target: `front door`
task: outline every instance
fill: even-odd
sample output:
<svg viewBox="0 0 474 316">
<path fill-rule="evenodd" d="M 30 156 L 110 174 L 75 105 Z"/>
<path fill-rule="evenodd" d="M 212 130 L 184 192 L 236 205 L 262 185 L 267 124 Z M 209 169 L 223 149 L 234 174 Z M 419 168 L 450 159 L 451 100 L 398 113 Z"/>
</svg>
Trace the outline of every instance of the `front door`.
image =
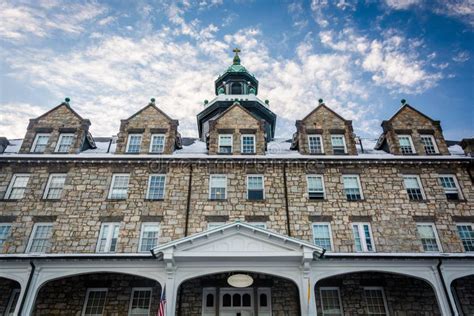
<svg viewBox="0 0 474 316">
<path fill-rule="evenodd" d="M 221 288 L 220 293 L 219 316 L 254 316 L 254 297 L 252 288 L 244 288 L 240 289 L 232 288 Z"/>
</svg>

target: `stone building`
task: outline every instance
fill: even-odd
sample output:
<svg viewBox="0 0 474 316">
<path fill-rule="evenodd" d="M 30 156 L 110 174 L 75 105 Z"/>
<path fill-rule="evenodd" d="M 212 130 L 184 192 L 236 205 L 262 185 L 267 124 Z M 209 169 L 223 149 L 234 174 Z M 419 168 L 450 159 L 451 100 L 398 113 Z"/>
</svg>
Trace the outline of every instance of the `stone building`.
<svg viewBox="0 0 474 316">
<path fill-rule="evenodd" d="M 465 139 L 459 144 L 444 139 L 440 122 L 430 118 L 405 102 L 393 117 L 382 123 L 383 132 L 377 143 L 356 137 L 350 120 L 340 116 L 321 100 L 314 110 L 296 123 L 296 130 L 292 140 L 275 139 L 276 114 L 272 112 L 269 103 L 258 98 L 258 80 L 241 65 L 237 51 L 233 63 L 215 82 L 215 96 L 197 116 L 199 138 L 182 138 L 178 131 L 178 122 L 159 109 L 153 100 L 141 110 L 121 122 L 117 137 L 94 137 L 88 132 L 91 122 L 75 112 L 67 100 L 38 118 L 31 119 L 23 140 L 0 140 L 0 315 L 156 315 L 161 295 L 165 290 L 167 315 L 195 316 L 262 315 L 474 315 L 474 205 L 472 139 Z"/>
</svg>

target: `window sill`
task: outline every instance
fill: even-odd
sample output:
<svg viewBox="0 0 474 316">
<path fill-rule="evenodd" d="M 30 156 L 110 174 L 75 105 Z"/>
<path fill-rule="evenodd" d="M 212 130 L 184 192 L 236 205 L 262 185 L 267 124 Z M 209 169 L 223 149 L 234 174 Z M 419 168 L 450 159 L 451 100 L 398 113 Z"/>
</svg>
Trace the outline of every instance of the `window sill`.
<svg viewBox="0 0 474 316">
<path fill-rule="evenodd" d="M 164 198 L 155 199 L 147 198 L 143 200 L 152 202 L 156 201 L 159 202 L 164 201 Z"/>
<path fill-rule="evenodd" d="M 40 200 L 43 202 L 54 202 L 61 201 L 60 197 L 59 199 L 52 199 L 44 198 Z"/>
<path fill-rule="evenodd" d="M 267 201 L 264 199 L 246 199 L 247 202 L 253 202 L 262 203 Z"/>
<path fill-rule="evenodd" d="M 3 202 L 17 202 L 23 200 L 21 199 L 1 199 L 0 201 Z"/>
<path fill-rule="evenodd" d="M 126 198 L 108 198 L 105 200 L 113 202 L 116 201 L 124 201 L 128 199 Z"/>
<path fill-rule="evenodd" d="M 364 202 L 368 200 L 365 199 L 360 199 L 352 200 L 346 199 L 346 202 Z"/>
<path fill-rule="evenodd" d="M 210 199 L 209 197 L 208 201 L 217 202 L 221 202 L 219 201 L 225 202 L 228 200 L 226 199 Z"/>
<path fill-rule="evenodd" d="M 321 199 L 314 199 L 308 198 L 307 201 L 310 202 L 317 202 L 315 203 L 321 202 L 325 202 L 329 201 L 325 198 Z"/>
</svg>

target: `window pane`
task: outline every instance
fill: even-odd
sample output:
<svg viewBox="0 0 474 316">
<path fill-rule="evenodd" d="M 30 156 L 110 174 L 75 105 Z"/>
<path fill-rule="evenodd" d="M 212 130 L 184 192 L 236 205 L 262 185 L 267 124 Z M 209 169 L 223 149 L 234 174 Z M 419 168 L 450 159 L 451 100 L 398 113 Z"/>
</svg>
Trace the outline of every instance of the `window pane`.
<svg viewBox="0 0 474 316">
<path fill-rule="evenodd" d="M 225 176 L 213 175 L 215 176 L 211 176 L 210 181 L 210 187 L 211 185 L 210 192 L 210 198 L 213 199 L 225 199 L 226 197 L 226 189 L 227 177 Z"/>
<path fill-rule="evenodd" d="M 331 244 L 330 233 L 330 229 L 328 224 L 313 224 L 313 231 L 314 243 L 319 246 L 324 248 L 329 251 L 333 250 L 332 249 Z"/>
<path fill-rule="evenodd" d="M 148 251 L 154 247 L 158 244 L 159 229 L 159 225 L 157 224 L 144 224 L 142 230 L 142 234 L 141 239 L 142 237 L 140 251 L 144 252 Z"/>
<path fill-rule="evenodd" d="M 59 143 L 57 151 L 60 152 L 68 152 L 72 144 L 74 137 L 74 135 L 60 135 Z"/>
<path fill-rule="evenodd" d="M 11 224 L 0 224 L 0 253 L 6 240 L 9 236 L 11 231 Z"/>
<path fill-rule="evenodd" d="M 248 183 L 248 199 L 251 200 L 259 200 L 263 199 L 263 192 L 264 188 L 263 181 L 263 177 L 261 176 L 248 176 L 247 185 Z"/>
<path fill-rule="evenodd" d="M 364 232 L 365 242 L 367 250 L 368 251 L 373 251 L 372 242 L 370 233 L 370 229 L 369 225 L 365 224 L 363 226 Z"/>
<path fill-rule="evenodd" d="M 148 198 L 151 199 L 163 199 L 164 197 L 165 179 L 167 178 L 163 175 L 155 175 L 150 177 L 149 184 Z"/>
<path fill-rule="evenodd" d="M 232 142 L 233 138 L 232 135 L 219 135 L 219 152 L 222 153 L 231 153 L 232 151 Z"/>
<path fill-rule="evenodd" d="M 343 179 L 344 189 L 346 196 L 348 200 L 360 200 L 361 198 L 361 194 L 359 186 L 358 177 L 354 176 L 344 176 Z"/>
<path fill-rule="evenodd" d="M 331 137 L 331 141 L 334 153 L 337 154 L 341 154 L 345 153 L 344 135 L 332 135 Z"/>
<path fill-rule="evenodd" d="M 455 176 L 439 176 L 439 181 L 441 185 L 444 189 L 447 199 L 451 200 L 455 200 L 459 199 L 459 191 L 456 184 L 454 177 Z"/>
<path fill-rule="evenodd" d="M 130 314 L 136 316 L 147 316 L 149 315 L 149 311 L 151 296 L 151 290 L 133 290 L 133 294 L 130 311 Z"/>
<path fill-rule="evenodd" d="M 435 154 L 437 153 L 432 136 L 421 136 L 421 141 L 424 146 L 425 153 L 429 155 L 431 154 Z"/>
<path fill-rule="evenodd" d="M 322 153 L 322 148 L 321 137 L 319 136 L 310 136 L 308 137 L 309 143 L 309 149 L 310 153 Z"/>
<path fill-rule="evenodd" d="M 308 189 L 308 194 L 310 199 L 324 199 L 324 193 L 322 177 L 318 176 L 309 176 L 307 177 Z"/>
<path fill-rule="evenodd" d="M 129 179 L 129 175 L 115 175 L 113 178 L 112 189 L 111 193 L 110 198 L 118 199 L 122 199 L 127 198 Z"/>
<path fill-rule="evenodd" d="M 254 153 L 255 151 L 254 149 L 255 137 L 252 135 L 248 136 L 242 136 L 242 153 Z"/>
<path fill-rule="evenodd" d="M 379 289 L 365 289 L 365 294 L 367 305 L 367 311 L 369 315 L 387 315 L 385 308 L 383 292 Z"/>
<path fill-rule="evenodd" d="M 404 176 L 404 184 L 408 195 L 410 200 L 423 200 L 423 196 L 420 184 L 417 176 Z"/>
<path fill-rule="evenodd" d="M 424 251 L 432 251 L 436 252 L 440 250 L 439 249 L 437 242 L 436 237 L 433 226 L 429 224 L 417 224 L 418 233 L 420 237 L 423 247 Z"/>
<path fill-rule="evenodd" d="M 406 136 L 398 136 L 400 147 L 402 154 L 411 154 L 413 153 L 413 149 L 412 149 L 410 137 Z"/>
<path fill-rule="evenodd" d="M 359 231 L 358 225 L 353 225 L 353 232 L 355 244 L 355 250 L 358 252 L 364 251 L 363 250 L 360 236 Z"/>
<path fill-rule="evenodd" d="M 153 135 L 152 138 L 151 152 L 154 153 L 160 153 L 164 151 L 164 144 L 165 136 L 163 135 Z"/>
<path fill-rule="evenodd" d="M 49 140 L 50 135 L 37 135 L 36 137 L 36 141 L 35 146 L 33 150 L 33 152 L 44 152 L 46 148 L 47 144 Z"/>
<path fill-rule="evenodd" d="M 142 138 L 142 135 L 129 135 L 129 139 L 128 150 L 129 153 L 137 153 L 140 151 L 140 147 Z"/>
<path fill-rule="evenodd" d="M 465 251 L 468 252 L 474 251 L 474 233 L 473 226 L 472 224 L 470 225 L 458 225 L 457 227 L 459 235 L 463 245 Z"/>
<path fill-rule="evenodd" d="M 48 225 L 36 224 L 34 228 L 34 233 L 31 240 L 29 252 L 36 253 L 44 253 L 49 251 L 51 246 L 50 240 L 52 236 L 52 225 Z"/>
<path fill-rule="evenodd" d="M 105 301 L 107 292 L 104 290 L 100 290 L 102 291 L 89 291 L 86 307 L 84 311 L 84 315 L 92 316 L 101 315 L 103 314 L 104 307 L 105 305 Z"/>
<path fill-rule="evenodd" d="M 323 315 L 342 315 L 341 304 L 340 305 L 339 295 L 339 291 L 336 289 L 321 289 L 321 298 Z"/>
<path fill-rule="evenodd" d="M 26 187 L 29 179 L 29 175 L 14 175 L 12 179 L 13 182 L 11 186 L 11 191 L 10 191 L 8 196 L 6 197 L 9 199 L 19 199 L 23 198 Z"/>
<path fill-rule="evenodd" d="M 57 174 L 59 175 L 51 175 L 50 177 L 48 189 L 45 198 L 48 199 L 59 199 L 61 196 L 65 182 L 66 178 L 66 175 L 62 174 L 61 175 Z"/>
</svg>

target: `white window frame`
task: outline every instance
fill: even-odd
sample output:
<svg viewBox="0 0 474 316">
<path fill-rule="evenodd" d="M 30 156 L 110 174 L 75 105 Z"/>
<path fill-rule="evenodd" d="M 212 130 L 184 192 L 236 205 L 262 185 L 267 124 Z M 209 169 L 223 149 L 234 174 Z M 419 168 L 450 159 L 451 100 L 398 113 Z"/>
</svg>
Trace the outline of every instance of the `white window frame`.
<svg viewBox="0 0 474 316">
<path fill-rule="evenodd" d="M 335 154 L 334 152 L 333 137 L 341 137 L 342 139 L 343 144 L 344 148 L 344 154 L 347 154 L 347 147 L 345 139 L 345 135 L 343 134 L 331 134 L 331 145 L 333 148 L 333 153 Z"/>
<path fill-rule="evenodd" d="M 39 137 L 44 136 L 48 136 L 48 141 L 45 146 L 45 151 L 46 149 L 51 137 L 51 133 L 36 133 L 34 141 L 30 150 L 30 152 L 35 153 L 44 153 L 44 151 L 38 152 L 35 151 L 35 150 Z"/>
<path fill-rule="evenodd" d="M 365 286 L 367 287 L 363 287 L 364 292 L 364 296 L 367 308 L 367 313 L 368 313 L 368 303 L 365 291 L 368 290 L 377 290 L 381 291 L 384 305 L 385 313 L 388 316 L 390 315 L 385 294 L 384 289 L 383 287 L 371 286 Z M 367 314 L 369 315 L 375 315 L 377 314 Z"/>
<path fill-rule="evenodd" d="M 309 134 L 307 139 L 308 141 L 308 152 L 311 154 L 323 154 L 325 153 L 324 148 L 323 139 L 321 134 Z M 321 146 L 321 153 L 313 152 L 312 153 L 310 143 L 310 138 L 313 138 L 311 137 L 319 138 Z"/>
<path fill-rule="evenodd" d="M 246 199 L 249 200 L 249 177 L 261 177 L 262 179 L 262 199 L 253 199 L 249 201 L 260 201 L 265 200 L 265 179 L 264 175 L 258 174 L 250 174 L 246 176 Z"/>
<path fill-rule="evenodd" d="M 61 133 L 59 136 L 55 149 L 55 152 L 61 153 L 65 153 L 69 152 L 70 148 L 74 145 L 74 138 L 75 134 L 73 133 Z M 59 151 L 60 145 L 61 147 L 61 142 L 63 138 L 64 137 L 72 137 L 73 139 L 67 151 Z"/>
<path fill-rule="evenodd" d="M 464 246 L 463 240 L 460 235 L 459 232 L 459 226 L 470 226 L 473 232 L 474 232 L 474 223 L 470 222 L 456 222 L 456 227 L 458 236 L 461 241 L 462 247 L 463 245 L 463 250 L 468 253 L 473 253 L 474 251 L 474 250 L 466 250 L 466 248 Z"/>
<path fill-rule="evenodd" d="M 412 139 L 412 136 L 408 134 L 397 134 L 398 146 L 399 144 L 400 149 L 400 153 L 404 155 L 411 155 L 409 154 L 404 154 L 401 149 L 402 145 L 401 147 L 400 141 L 400 137 L 407 137 L 409 140 L 412 152 L 411 154 L 416 154 L 416 150 Z"/>
<path fill-rule="evenodd" d="M 217 292 L 215 287 L 205 287 L 204 289 L 203 287 L 202 302 L 202 315 L 204 316 L 211 315 L 215 315 L 216 313 L 217 296 L 216 292 Z M 214 295 L 213 296 L 213 306 L 210 307 L 206 306 L 207 295 L 209 295 L 210 294 Z"/>
<path fill-rule="evenodd" d="M 158 232 L 156 238 L 156 246 L 159 245 L 159 239 L 161 230 L 160 223 L 161 222 L 143 222 L 141 225 L 140 236 L 138 252 L 140 252 L 145 253 L 150 251 L 148 250 L 142 250 L 142 247 L 145 230 L 146 226 L 155 226 L 158 228 Z"/>
<path fill-rule="evenodd" d="M 426 153 L 426 150 L 424 144 L 422 140 L 422 138 L 430 138 L 433 144 L 433 145 L 435 152 L 434 154 L 438 154 L 439 154 L 439 150 L 437 145 L 436 140 L 434 136 L 429 134 L 420 134 L 420 141 L 423 147 L 424 151 L 426 155 L 434 155 L 432 154 L 430 154 Z"/>
<path fill-rule="evenodd" d="M 308 174 L 310 175 L 306 175 L 307 192 L 309 201 L 310 200 L 325 200 L 326 198 L 325 185 L 324 181 L 324 177 L 323 175 L 313 174 Z M 323 198 L 321 199 L 311 199 L 310 196 L 310 191 L 309 178 L 311 178 L 312 177 L 319 178 L 321 179 L 323 194 Z"/>
<path fill-rule="evenodd" d="M 128 134 L 127 144 L 126 149 L 126 153 L 129 153 L 136 154 L 140 153 L 142 141 L 143 141 L 143 134 L 139 133 L 131 133 L 133 134 Z M 130 152 L 130 141 L 132 137 L 136 137 L 139 136 L 140 138 L 139 147 L 137 152 Z"/>
<path fill-rule="evenodd" d="M 164 134 L 152 134 L 151 136 L 149 150 L 150 153 L 163 153 L 165 151 L 166 141 L 166 135 Z M 160 151 L 153 151 L 153 142 L 155 137 L 162 137 L 163 139 L 163 149 Z"/>
<path fill-rule="evenodd" d="M 351 232 L 354 239 L 354 251 L 358 253 L 367 252 L 371 253 L 376 251 L 375 241 L 373 235 L 371 225 L 369 222 L 352 222 L 350 228 L 351 226 Z M 356 248 L 355 237 L 353 231 L 353 226 L 357 224 L 357 228 L 359 236 L 361 243 L 362 251 L 358 251 Z M 368 250 L 367 245 L 364 228 L 363 230 L 364 225 L 368 225 L 369 230 L 369 234 L 372 245 L 373 250 Z"/>
<path fill-rule="evenodd" d="M 329 291 L 331 291 L 336 290 L 338 294 L 338 298 L 340 313 L 341 316 L 344 315 L 342 302 L 341 298 L 340 291 L 339 287 L 331 287 L 327 286 L 329 287 L 320 287 L 320 294 L 321 306 L 322 314 L 323 316 L 328 315 L 335 315 L 333 314 L 328 314 L 324 312 L 324 308 L 323 297 L 322 292 L 326 290 Z"/>
<path fill-rule="evenodd" d="M 234 149 L 233 148 L 233 134 L 218 134 L 218 153 L 227 154 L 232 154 Z M 221 146 L 221 137 L 230 137 L 230 144 L 231 150 L 230 148 L 230 153 L 221 152 L 220 148 Z"/>
<path fill-rule="evenodd" d="M 328 225 L 330 243 L 331 249 L 326 249 L 326 252 L 332 252 L 334 251 L 334 247 L 332 231 L 331 223 L 329 222 L 313 222 L 311 226 L 312 229 L 313 243 L 314 244 L 316 245 L 314 241 L 315 239 L 315 235 L 314 226 L 317 225 Z M 319 246 L 318 244 L 317 246 Z"/>
<path fill-rule="evenodd" d="M 431 222 L 418 222 L 416 223 L 417 229 L 417 233 L 419 240 L 422 245 L 423 252 L 432 253 L 441 253 L 444 251 L 443 250 L 439 237 L 435 223 Z M 435 237 L 436 242 L 438 249 L 437 251 L 431 251 L 425 250 L 422 243 L 421 236 L 419 235 L 418 226 L 431 226 L 433 232 Z"/>
<path fill-rule="evenodd" d="M 43 252 L 31 252 L 31 248 L 33 244 L 33 241 L 36 239 L 35 236 L 37 232 L 38 227 L 41 226 L 47 226 L 51 227 L 51 236 L 53 233 L 53 223 L 49 222 L 36 222 L 38 223 L 34 223 L 33 229 L 32 229 L 29 240 L 27 245 L 26 252 L 27 253 L 45 253 Z M 53 247 L 52 246 L 51 240 L 49 240 L 49 248 Z"/>
<path fill-rule="evenodd" d="M 163 195 L 162 197 L 157 199 L 152 199 L 155 200 L 163 200 L 165 196 L 166 192 L 166 181 L 167 179 L 166 174 L 150 174 L 149 177 L 148 182 L 148 186 L 147 190 L 146 199 L 150 199 L 151 181 L 152 177 L 160 176 L 164 177 L 163 188 Z"/>
<path fill-rule="evenodd" d="M 357 201 L 364 200 L 364 196 L 360 178 L 360 175 L 356 174 L 343 174 L 341 178 L 343 186 L 343 190 L 344 196 L 347 199 L 347 195 L 345 191 L 344 178 L 347 177 L 356 177 L 360 194 L 360 199 L 358 200 L 347 200 L 349 201 Z"/>
<path fill-rule="evenodd" d="M 96 253 L 116 253 L 117 251 L 118 244 L 120 239 L 120 231 L 121 223 L 119 222 L 103 222 L 100 229 L 96 247 Z M 100 251 L 101 239 L 102 233 L 105 225 L 109 225 L 109 230 L 106 239 L 104 247 L 104 251 Z M 116 225 L 118 225 L 118 233 L 116 245 L 116 249 L 113 251 L 110 250 Z"/>
<path fill-rule="evenodd" d="M 227 222 L 208 222 L 207 225 L 207 230 L 210 230 L 215 229 L 219 227 L 227 224 Z"/>
<path fill-rule="evenodd" d="M 128 192 L 130 181 L 130 174 L 128 173 L 115 173 L 112 175 L 112 179 L 109 190 L 108 199 L 127 199 L 128 197 Z M 127 191 L 127 195 L 125 198 L 121 197 L 117 198 L 112 196 L 113 191 L 115 182 L 115 180 L 117 176 L 128 176 Z"/>
<path fill-rule="evenodd" d="M 209 178 L 209 199 L 218 201 L 221 200 L 226 200 L 227 198 L 228 180 L 227 175 L 223 174 L 211 174 Z M 216 176 L 220 176 L 225 177 L 225 183 L 224 190 L 225 188 L 224 194 L 224 198 L 220 199 L 213 199 L 211 190 L 212 188 L 212 178 Z"/>
<path fill-rule="evenodd" d="M 256 135 L 254 134 L 242 134 L 241 137 L 241 153 L 244 154 L 255 154 L 256 152 Z M 253 140 L 253 148 L 251 153 L 244 153 L 244 146 L 243 141 L 244 137 L 251 137 Z"/>
<path fill-rule="evenodd" d="M 446 196 L 446 190 L 441 184 L 440 178 L 443 177 L 449 177 L 453 178 L 454 183 L 456 187 L 458 195 L 458 199 L 460 200 L 464 199 L 464 197 L 462 193 L 462 191 L 456 176 L 455 174 L 438 174 L 438 181 L 441 187 L 442 187 L 445 194 Z"/>
<path fill-rule="evenodd" d="M 6 309 L 4 315 L 7 316 L 14 315 L 15 310 L 20 300 L 19 294 L 20 296 L 21 289 L 17 288 L 16 288 L 11 291 Z M 16 295 L 18 295 L 18 297 L 15 304 L 13 305 L 15 298 Z"/>
<path fill-rule="evenodd" d="M 13 175 L 10 181 L 9 185 L 5 194 L 5 199 L 10 200 L 11 198 L 11 194 L 14 187 L 14 183 L 15 183 L 17 177 L 26 177 L 27 175 L 28 179 L 26 185 L 24 188 L 24 191 L 21 197 L 19 198 L 15 198 L 15 200 L 24 198 L 25 192 L 27 188 L 30 177 L 30 174 L 28 173 L 16 173 L 18 174 L 13 174 Z"/>
<path fill-rule="evenodd" d="M 6 223 L 0 222 L 0 227 L 6 227 L 8 228 L 8 232 L 9 233 L 5 234 L 4 239 L 2 238 L 1 240 L 0 247 L 0 253 L 2 250 L 5 242 L 11 235 L 12 231 L 12 224 L 10 223 Z"/>
<path fill-rule="evenodd" d="M 48 181 L 43 194 L 43 199 L 51 199 L 53 198 L 48 198 L 51 182 L 53 177 L 56 176 L 64 176 L 64 181 L 63 185 L 61 189 L 61 193 L 59 198 L 55 198 L 52 200 L 60 199 L 64 190 L 65 183 L 67 178 L 67 174 L 65 173 L 51 173 L 49 176 Z"/>
<path fill-rule="evenodd" d="M 271 288 L 267 287 L 261 287 L 257 288 L 257 297 L 254 297 L 254 303 L 257 307 L 258 309 L 258 313 L 264 315 L 272 315 L 272 302 L 271 297 L 272 299 L 271 292 Z M 264 293 L 267 297 L 267 306 L 261 306 L 260 303 L 260 295 Z"/>
<path fill-rule="evenodd" d="M 403 183 L 407 196 L 410 201 L 423 201 L 427 199 L 424 190 L 421 180 L 420 176 L 416 174 L 404 174 L 402 175 L 403 179 Z M 405 177 L 412 177 L 416 178 L 421 192 L 422 198 L 422 200 L 412 200 L 409 195 L 408 190 L 405 183 Z"/>
<path fill-rule="evenodd" d="M 86 298 L 84 302 L 83 309 L 81 315 L 84 316 L 88 316 L 85 314 L 87 305 L 89 300 L 89 296 L 90 292 L 106 292 L 106 296 L 104 301 L 104 305 L 102 309 L 103 312 L 105 309 L 106 304 L 107 300 L 108 288 L 87 288 L 86 294 Z M 90 316 L 101 316 L 104 314 L 102 313 L 100 314 L 93 314 Z"/>
<path fill-rule="evenodd" d="M 132 290 L 129 305 L 129 309 L 128 314 L 129 316 L 133 316 L 135 314 L 132 314 L 132 307 L 134 295 L 135 292 L 143 291 L 149 291 L 150 293 L 150 297 L 148 307 L 148 315 L 150 314 L 151 308 L 151 302 L 153 298 L 153 291 L 151 287 L 133 287 Z"/>
</svg>

